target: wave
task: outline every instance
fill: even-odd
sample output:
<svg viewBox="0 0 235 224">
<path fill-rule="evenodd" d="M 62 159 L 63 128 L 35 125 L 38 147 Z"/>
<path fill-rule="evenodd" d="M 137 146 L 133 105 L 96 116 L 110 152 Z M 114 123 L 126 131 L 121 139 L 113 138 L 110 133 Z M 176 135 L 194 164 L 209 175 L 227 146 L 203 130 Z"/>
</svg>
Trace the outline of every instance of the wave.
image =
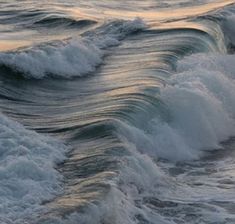
<svg viewBox="0 0 235 224">
<path fill-rule="evenodd" d="M 162 117 L 154 118 L 143 128 L 139 129 L 124 122 L 117 122 L 113 125 L 117 131 L 113 130 L 119 137 L 125 149 L 123 154 L 116 150 L 112 157 L 121 154 L 118 159 L 119 165 L 118 173 L 114 178 L 106 180 L 109 191 L 102 201 L 91 203 L 84 207 L 81 213 L 75 212 L 62 219 L 58 217 L 52 217 L 46 221 L 40 220 L 39 223 L 72 224 L 77 222 L 96 224 L 110 222 L 127 224 L 144 223 L 162 223 L 166 224 L 173 223 L 177 216 L 175 213 L 189 209 L 194 212 L 193 220 L 210 220 L 218 211 L 208 198 L 205 203 L 202 199 L 205 192 L 197 188 L 198 191 L 194 199 L 194 188 L 186 183 L 177 183 L 176 179 L 166 174 L 159 166 L 161 158 L 174 162 L 181 162 L 199 159 L 207 150 L 223 150 L 220 142 L 234 135 L 235 121 L 235 84 L 234 65 L 235 55 L 195 54 L 179 61 L 176 73 L 170 77 L 160 89 L 160 98 L 164 103 L 168 113 L 168 119 Z M 220 218 L 224 222 L 229 214 L 221 211 Z M 186 218 L 179 217 L 182 223 L 188 223 Z M 194 169 L 190 165 L 190 173 Z M 174 166 L 172 162 L 168 166 Z"/>
<path fill-rule="evenodd" d="M 157 213 L 153 213 L 145 207 L 142 200 L 149 195 L 158 196 L 159 192 L 164 192 L 164 189 L 170 190 L 173 181 L 167 178 L 157 164 L 149 156 L 138 152 L 134 144 L 131 144 L 126 137 L 120 135 L 121 141 L 118 146 L 113 144 L 109 146 L 104 142 L 100 151 L 99 141 L 95 135 L 92 143 L 89 143 L 90 147 L 89 152 L 82 150 L 81 143 L 79 150 L 73 153 L 74 157 L 64 166 L 65 176 L 70 175 L 73 177 L 71 189 L 65 195 L 49 204 L 55 210 L 38 219 L 36 223 L 41 224 L 72 224 L 79 223 L 90 224 L 110 223 L 110 219 L 114 223 L 133 224 L 144 221 L 149 224 L 153 220 L 165 223 L 163 218 Z M 113 126 L 125 128 L 125 123 L 119 122 L 112 122 Z M 115 129 L 107 131 L 107 136 L 102 137 L 111 139 L 108 132 L 113 132 L 113 136 L 117 134 Z M 75 139 L 80 143 L 78 135 Z M 74 166 L 79 168 L 74 171 Z"/>
<path fill-rule="evenodd" d="M 165 85 L 160 90 L 159 98 L 165 105 L 165 109 L 167 110 L 168 118 L 158 119 L 152 119 L 147 130 L 143 130 L 129 126 L 125 135 L 130 137 L 130 141 L 134 143 L 140 151 L 144 153 L 173 161 L 180 161 L 198 159 L 202 156 L 204 151 L 222 148 L 220 143 L 225 140 L 234 135 L 235 121 L 235 79 L 234 72 L 235 55 L 220 55 L 196 54 L 179 61 L 177 69 L 177 73 L 173 75 L 167 80 Z M 143 151 L 143 145 L 145 146 Z"/>
<path fill-rule="evenodd" d="M 62 17 L 61 17 L 54 15 L 55 16 L 52 15 L 48 16 L 47 16 L 34 22 L 34 25 L 37 26 L 54 28 L 61 27 L 68 27 L 81 28 L 96 24 L 98 22 L 91 20 L 86 19 L 76 20 L 72 18 Z"/>
<path fill-rule="evenodd" d="M 10 70 L 20 73 L 23 77 L 28 78 L 35 78 L 39 79 L 43 78 L 47 76 L 52 76 L 65 78 L 69 78 L 75 76 L 82 76 L 90 72 L 93 72 L 98 65 L 102 62 L 102 58 L 104 55 L 102 51 L 90 42 L 85 42 L 82 40 L 72 40 L 68 42 L 60 42 L 56 44 L 49 45 L 37 47 L 35 47 L 26 51 L 22 51 L 13 53 L 0 53 L 0 62 L 2 66 L 6 67 Z"/>
<path fill-rule="evenodd" d="M 107 121 L 101 122 L 105 127 L 95 127 L 91 124 L 92 128 L 85 133 L 79 134 L 83 128 L 77 131 L 76 139 L 78 144 L 81 137 L 83 143 L 88 140 L 89 149 L 99 150 L 98 138 L 106 139 L 117 135 L 122 143 L 123 149 L 116 148 L 113 142 L 109 146 L 113 149 L 104 155 L 99 153 L 91 159 L 82 158 L 83 164 L 76 160 L 80 153 L 75 152 L 76 156 L 74 163 L 79 167 L 87 167 L 82 171 L 86 173 L 85 177 L 79 172 L 75 172 L 82 180 L 82 184 L 78 186 L 81 194 L 77 197 L 81 200 L 83 192 L 91 194 L 92 190 L 96 192 L 105 185 L 105 195 L 98 199 L 94 197 L 93 201 L 61 217 L 56 214 L 41 220 L 37 223 L 44 224 L 63 224 L 88 223 L 96 224 L 113 222 L 126 224 L 145 223 L 176 223 L 176 216 L 184 223 L 188 223 L 187 216 L 185 219 L 176 215 L 188 209 L 194 213 L 193 220 L 209 220 L 219 211 L 213 208 L 213 201 L 203 201 L 203 194 L 206 190 L 198 193 L 195 198 L 193 197 L 195 189 L 182 182 L 178 183 L 176 179 L 167 174 L 159 165 L 162 159 L 173 162 L 167 164 L 174 167 L 174 162 L 181 162 L 199 159 L 207 150 L 222 150 L 221 141 L 225 140 L 234 134 L 235 120 L 235 96 L 234 65 L 235 55 L 205 54 L 194 54 L 179 61 L 176 72 L 171 76 L 165 79 L 165 84 L 160 87 L 160 94 L 156 96 L 165 104 L 158 104 L 158 111 L 163 110 L 167 112 L 164 117 L 155 113 L 155 118 L 138 128 L 127 124 L 126 120 L 120 121 L 109 119 L 112 126 L 108 128 Z M 111 172 L 106 163 L 110 162 L 109 155 L 112 159 L 112 164 L 117 161 L 118 167 L 113 176 L 100 183 L 100 176 L 104 176 L 107 171 Z M 148 118 L 145 113 L 138 116 L 138 120 L 147 122 Z M 221 220 L 225 221 L 228 214 L 221 211 Z M 106 142 L 102 142 L 102 151 L 106 146 Z M 101 169 L 104 173 L 95 176 Z M 143 104 L 140 110 L 144 110 Z M 84 180 L 90 174 L 88 180 Z"/>
<path fill-rule="evenodd" d="M 133 21 L 116 21 L 106 24 L 94 31 L 88 32 L 81 38 L 64 41 L 58 41 L 55 43 L 45 44 L 41 46 L 36 46 L 29 49 L 12 52 L 0 53 L 0 65 L 8 68 L 19 73 L 26 78 L 36 78 L 38 79 L 50 76 L 63 78 L 80 77 L 92 72 L 95 71 L 96 67 L 102 63 L 106 48 L 113 46 L 118 45 L 120 40 L 132 33 L 145 28 L 144 24 L 141 19 L 136 19 Z"/>
<path fill-rule="evenodd" d="M 203 19 L 203 22 L 211 21 L 215 23 L 215 26 L 219 25 L 220 28 L 222 32 L 221 34 L 225 37 L 222 38 L 220 37 L 221 41 L 222 39 L 224 43 L 227 47 L 229 53 L 234 53 L 234 48 L 235 42 L 234 38 L 235 30 L 234 22 L 235 18 L 234 14 L 235 12 L 235 7 L 233 6 L 225 7 L 225 9 L 221 10 L 220 10 L 209 15 L 200 16 L 198 20 Z M 208 27 L 211 29 L 213 29 L 216 27 L 211 26 L 211 24 L 210 23 Z M 219 39 L 217 33 L 212 34 Z"/>
<path fill-rule="evenodd" d="M 18 29 L 37 29 L 44 28 L 44 29 L 48 28 L 53 29 L 60 28 L 62 32 L 66 28 L 70 29 L 72 28 L 77 29 L 81 29 L 86 27 L 90 27 L 92 25 L 97 24 L 97 21 L 88 19 L 76 19 L 62 12 L 56 10 L 50 9 L 39 9 L 27 8 L 25 9 L 17 10 L 17 9 L 10 11 L 1 11 L 0 22 L 2 24 L 9 25 L 11 24 L 15 26 L 14 29 L 18 27 Z"/>
<path fill-rule="evenodd" d="M 55 169 L 55 165 L 63 161 L 65 158 L 66 147 L 62 144 L 49 137 L 38 134 L 36 132 L 28 130 L 18 123 L 9 119 L 1 114 L 0 117 L 0 144 L 1 148 L 0 157 L 0 176 L 1 180 L 0 185 L 0 223 L 20 223 L 24 220 L 32 218 L 36 211 L 39 212 L 44 210 L 42 203 L 51 199 L 57 195 L 63 192 L 62 183 L 61 185 L 62 175 Z"/>
</svg>

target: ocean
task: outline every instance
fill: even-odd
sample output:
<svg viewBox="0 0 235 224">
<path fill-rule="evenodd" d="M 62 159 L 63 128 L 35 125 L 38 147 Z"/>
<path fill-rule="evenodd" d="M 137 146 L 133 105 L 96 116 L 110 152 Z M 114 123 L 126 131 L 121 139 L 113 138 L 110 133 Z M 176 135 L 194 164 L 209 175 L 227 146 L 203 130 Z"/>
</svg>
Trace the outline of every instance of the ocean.
<svg viewBox="0 0 235 224">
<path fill-rule="evenodd" d="M 0 0 L 0 224 L 235 224 L 235 39 L 235 0 L 75 0 Z"/>
</svg>

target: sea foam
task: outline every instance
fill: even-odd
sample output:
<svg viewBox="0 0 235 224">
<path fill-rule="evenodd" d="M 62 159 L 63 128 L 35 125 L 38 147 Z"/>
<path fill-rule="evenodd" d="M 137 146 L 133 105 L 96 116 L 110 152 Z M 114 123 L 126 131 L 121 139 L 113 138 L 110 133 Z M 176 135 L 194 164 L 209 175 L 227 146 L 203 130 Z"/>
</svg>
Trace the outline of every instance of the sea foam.
<svg viewBox="0 0 235 224">
<path fill-rule="evenodd" d="M 166 114 L 163 118 L 156 114 L 156 117 L 151 120 L 145 129 L 126 125 L 122 130 L 122 134 L 128 138 L 131 143 L 135 144 L 138 150 L 142 153 L 150 155 L 154 157 L 163 158 L 173 161 L 182 161 L 186 160 L 197 159 L 202 155 L 205 150 L 210 150 L 223 148 L 220 143 L 235 135 L 235 75 L 234 71 L 235 55 L 219 55 L 197 54 L 182 59 L 178 64 L 177 72 L 165 80 L 167 84 L 160 87 L 160 94 L 155 96 L 164 103 Z"/>
<path fill-rule="evenodd" d="M 165 148 L 165 144 L 161 144 L 160 154 L 168 158 L 181 160 L 185 158 L 197 158 L 201 154 L 201 150 L 206 150 L 220 148 L 220 143 L 234 134 L 235 114 L 235 75 L 234 73 L 235 55 L 214 55 L 198 54 L 186 58 L 179 62 L 177 74 L 173 75 L 169 81 L 170 84 L 161 90 L 162 99 L 167 105 L 173 120 L 166 124 L 170 131 L 165 133 L 169 136 L 171 132 L 178 137 L 174 138 L 165 138 L 166 142 L 171 142 L 171 148 Z M 178 156 L 171 156 L 173 152 L 178 154 Z M 161 134 L 162 136 L 162 130 L 158 130 Z M 155 142 L 159 142 L 157 138 Z"/>
<path fill-rule="evenodd" d="M 26 130 L 23 126 L 16 122 L 8 119 L 8 118 L 1 114 L 0 117 L 0 169 L 0 223 L 22 223 L 21 221 L 28 218 L 33 219 L 34 212 L 38 212 L 44 207 L 40 205 L 44 202 L 51 199 L 63 191 L 61 182 L 62 178 L 58 171 L 55 168 L 56 163 L 62 162 L 65 158 L 66 147 L 62 144 L 49 137 L 38 134 L 34 131 Z"/>
</svg>

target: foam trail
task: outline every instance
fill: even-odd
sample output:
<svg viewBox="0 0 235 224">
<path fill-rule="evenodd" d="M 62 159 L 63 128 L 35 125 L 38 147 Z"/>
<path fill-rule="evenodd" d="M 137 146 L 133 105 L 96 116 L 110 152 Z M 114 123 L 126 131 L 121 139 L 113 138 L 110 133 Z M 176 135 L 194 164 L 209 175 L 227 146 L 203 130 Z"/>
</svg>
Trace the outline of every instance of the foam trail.
<svg viewBox="0 0 235 224">
<path fill-rule="evenodd" d="M 57 142 L 51 138 L 40 135 L 33 131 L 26 130 L 23 126 L 7 118 L 1 114 L 0 117 L 0 169 L 0 223 L 21 223 L 28 218 L 32 219 L 36 212 L 38 212 L 43 209 L 42 202 L 51 199 L 63 191 L 61 183 L 62 177 L 55 168 L 55 164 L 61 162 L 65 159 L 64 154 L 67 148 L 62 144 Z"/>
</svg>

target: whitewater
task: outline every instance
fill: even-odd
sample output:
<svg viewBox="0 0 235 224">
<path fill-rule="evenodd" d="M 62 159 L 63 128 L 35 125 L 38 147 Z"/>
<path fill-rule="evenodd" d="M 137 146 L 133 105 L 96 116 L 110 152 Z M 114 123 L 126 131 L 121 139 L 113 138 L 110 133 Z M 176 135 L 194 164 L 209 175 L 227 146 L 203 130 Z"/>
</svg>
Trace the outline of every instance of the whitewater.
<svg viewBox="0 0 235 224">
<path fill-rule="evenodd" d="M 235 218 L 235 24 L 235 0 L 144 0 L 113 0 L 107 1 L 53 0 L 47 1 L 25 0 L 2 0 L 0 6 L 0 224 L 235 224 Z"/>
</svg>

